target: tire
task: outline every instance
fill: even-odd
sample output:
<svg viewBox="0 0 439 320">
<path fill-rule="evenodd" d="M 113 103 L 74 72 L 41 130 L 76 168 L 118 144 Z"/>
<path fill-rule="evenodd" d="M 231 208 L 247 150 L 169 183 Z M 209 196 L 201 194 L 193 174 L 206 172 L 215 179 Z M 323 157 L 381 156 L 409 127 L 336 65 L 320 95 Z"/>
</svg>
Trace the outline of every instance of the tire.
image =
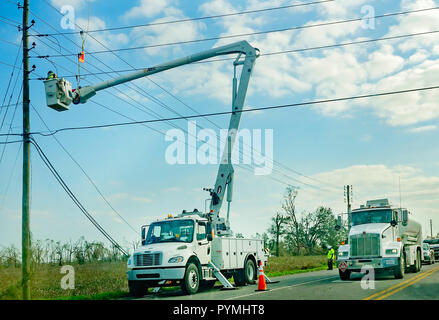
<svg viewBox="0 0 439 320">
<path fill-rule="evenodd" d="M 400 279 L 404 278 L 405 272 L 405 256 L 406 255 L 402 254 L 399 259 L 399 262 L 397 266 L 395 266 L 394 273 L 395 280 L 396 279 Z"/>
<path fill-rule="evenodd" d="M 256 267 L 256 266 L 253 260 L 252 259 L 248 259 L 245 264 L 245 269 L 244 267 L 245 273 L 245 282 L 248 284 L 255 284 L 257 276 Z"/>
<path fill-rule="evenodd" d="M 244 264 L 244 268 L 240 270 L 233 275 L 234 281 L 236 286 L 244 286 L 247 284 L 254 284 L 256 281 L 256 267 L 254 261 L 251 259 L 247 259 L 245 263 Z"/>
<path fill-rule="evenodd" d="M 140 281 L 134 281 L 129 283 L 129 291 L 130 295 L 135 297 L 140 298 L 144 296 L 147 293 L 148 287 Z"/>
<path fill-rule="evenodd" d="M 416 273 L 420 271 L 422 266 L 421 265 L 421 255 L 420 251 L 417 251 L 417 260 L 415 266 L 416 269 L 415 270 Z"/>
<path fill-rule="evenodd" d="M 184 293 L 188 295 L 190 295 L 194 294 L 199 291 L 198 290 L 200 285 L 200 276 L 198 267 L 193 263 L 189 263 L 186 269 L 184 278 L 181 284 L 181 288 Z"/>
<path fill-rule="evenodd" d="M 349 270 L 345 270 L 344 272 L 339 269 L 339 276 L 342 281 L 346 281 L 350 279 L 351 271 Z"/>
</svg>

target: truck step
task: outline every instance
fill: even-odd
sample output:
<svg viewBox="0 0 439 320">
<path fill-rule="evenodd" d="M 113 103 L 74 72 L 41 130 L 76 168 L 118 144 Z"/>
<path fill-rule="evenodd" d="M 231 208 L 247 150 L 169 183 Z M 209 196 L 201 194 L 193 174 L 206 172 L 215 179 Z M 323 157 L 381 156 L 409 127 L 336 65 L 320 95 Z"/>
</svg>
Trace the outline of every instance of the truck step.
<svg viewBox="0 0 439 320">
<path fill-rule="evenodd" d="M 221 272 L 219 268 L 214 265 L 211 261 L 209 261 L 208 266 L 212 268 L 215 276 L 221 283 L 223 286 L 222 290 L 234 290 L 235 288 L 224 276 Z"/>
</svg>

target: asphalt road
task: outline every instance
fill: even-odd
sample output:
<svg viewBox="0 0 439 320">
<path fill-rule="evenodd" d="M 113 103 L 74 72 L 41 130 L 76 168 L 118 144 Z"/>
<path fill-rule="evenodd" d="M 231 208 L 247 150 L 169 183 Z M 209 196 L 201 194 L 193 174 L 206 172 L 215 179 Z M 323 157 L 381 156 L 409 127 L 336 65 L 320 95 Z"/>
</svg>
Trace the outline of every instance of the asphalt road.
<svg viewBox="0 0 439 320">
<path fill-rule="evenodd" d="M 197 294 L 190 296 L 183 294 L 181 290 L 169 291 L 162 291 L 144 296 L 142 299 L 152 300 L 157 299 L 164 300 L 168 299 L 183 300 L 309 300 L 381 300 L 385 299 L 408 300 L 439 300 L 439 263 L 431 265 L 424 265 L 419 273 L 406 273 L 404 279 L 397 280 L 391 275 L 376 275 L 374 282 L 363 280 L 363 284 L 369 284 L 368 288 L 362 288 L 362 274 L 358 273 L 353 274 L 350 281 L 340 281 L 337 269 L 330 271 L 319 271 L 272 278 L 272 279 L 280 282 L 268 285 L 269 291 L 258 292 L 257 285 L 240 287 L 235 290 L 220 290 L 220 286 L 212 289 L 201 289 Z"/>
</svg>

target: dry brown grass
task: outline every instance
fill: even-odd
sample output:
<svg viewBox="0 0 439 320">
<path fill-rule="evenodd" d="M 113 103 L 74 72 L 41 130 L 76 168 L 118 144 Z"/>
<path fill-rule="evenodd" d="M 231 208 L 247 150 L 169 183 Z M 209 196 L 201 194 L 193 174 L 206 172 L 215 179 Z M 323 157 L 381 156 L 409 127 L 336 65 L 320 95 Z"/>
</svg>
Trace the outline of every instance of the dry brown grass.
<svg viewBox="0 0 439 320">
<path fill-rule="evenodd" d="M 40 266 L 34 271 L 31 282 L 31 295 L 33 299 L 51 299 L 63 297 L 82 296 L 90 296 L 108 292 L 118 292 L 123 291 L 128 292 L 126 273 L 126 262 L 118 262 L 110 263 L 92 263 L 81 265 L 74 265 L 75 273 L 75 289 L 63 290 L 60 284 L 61 279 L 65 274 L 60 273 L 61 267 L 46 265 Z M 21 289 L 19 285 L 21 278 L 21 269 L 12 267 L 5 268 L 0 268 L 0 299 L 21 299 Z"/>
<path fill-rule="evenodd" d="M 63 290 L 60 284 L 61 278 L 65 275 L 60 273 L 61 267 L 50 265 L 43 265 L 36 268 L 33 274 L 31 285 L 31 295 L 33 299 L 57 299 L 61 298 L 72 299 L 86 299 L 91 297 L 97 299 L 102 299 L 115 298 L 128 294 L 128 288 L 126 274 L 126 262 L 121 262 L 107 263 L 90 263 L 82 265 L 74 265 L 75 271 L 75 289 L 71 290 Z M 326 260 L 325 256 L 284 256 L 280 257 L 270 257 L 267 266 L 263 269 L 268 276 L 275 276 L 315 270 L 320 270 L 326 267 Z M 13 267 L 6 268 L 0 266 L 0 299 L 21 299 L 21 288 L 19 284 L 21 280 L 21 269 Z"/>
</svg>

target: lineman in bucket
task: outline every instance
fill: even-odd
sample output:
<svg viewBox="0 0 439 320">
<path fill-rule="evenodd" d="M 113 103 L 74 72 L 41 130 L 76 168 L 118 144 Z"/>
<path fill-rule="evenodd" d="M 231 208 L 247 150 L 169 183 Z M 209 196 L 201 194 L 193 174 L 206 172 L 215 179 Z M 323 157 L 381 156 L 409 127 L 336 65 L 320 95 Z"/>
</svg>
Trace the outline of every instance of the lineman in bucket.
<svg viewBox="0 0 439 320">
<path fill-rule="evenodd" d="M 327 255 L 328 261 L 328 270 L 333 270 L 333 266 L 335 261 L 335 252 L 332 246 L 328 246 L 328 250 L 329 250 Z"/>
</svg>

